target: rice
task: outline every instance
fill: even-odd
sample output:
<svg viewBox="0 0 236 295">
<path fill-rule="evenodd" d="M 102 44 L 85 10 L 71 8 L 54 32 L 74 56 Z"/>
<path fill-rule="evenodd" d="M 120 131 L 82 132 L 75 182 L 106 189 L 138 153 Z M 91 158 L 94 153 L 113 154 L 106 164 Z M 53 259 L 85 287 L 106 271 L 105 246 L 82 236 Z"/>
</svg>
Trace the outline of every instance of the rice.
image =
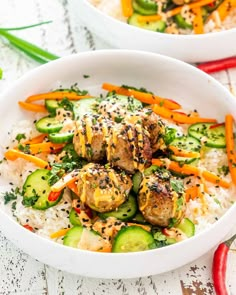
<svg viewBox="0 0 236 295">
<path fill-rule="evenodd" d="M 236 9 L 233 9 L 225 19 L 223 22 L 220 21 L 218 13 L 213 14 L 213 20 L 212 18 L 207 21 L 204 26 L 204 33 L 219 32 L 217 31 L 228 30 L 236 27 Z M 87 0 L 98 9 L 108 15 L 117 19 L 123 22 L 127 22 L 127 18 L 123 16 L 121 5 L 121 0 Z M 167 21 L 167 27 L 164 33 L 179 34 L 194 34 L 193 30 L 187 29 L 177 28 L 176 24 L 172 22 Z M 188 23 L 192 23 L 194 16 L 194 14 L 190 12 L 187 5 L 183 7 L 181 14 L 185 19 Z M 163 20 L 166 20 L 165 14 L 163 14 Z M 188 11 L 188 13 L 185 12 Z"/>
<path fill-rule="evenodd" d="M 28 225 L 34 228 L 36 234 L 51 240 L 50 235 L 62 229 L 68 228 L 72 226 L 69 220 L 69 213 L 72 207 L 72 200 L 69 190 L 66 189 L 60 202 L 56 205 L 46 210 L 36 210 L 29 207 L 25 207 L 22 203 L 22 196 L 18 195 L 17 201 L 11 201 L 9 204 L 5 205 L 1 196 L 0 201 L 0 207 L 8 213 L 22 225 Z M 196 233 L 198 233 L 209 227 L 225 213 L 232 205 L 236 200 L 236 190 L 234 185 L 229 189 L 225 189 L 216 185 L 207 183 L 208 190 L 203 192 L 202 197 L 191 200 L 186 204 L 186 212 L 185 217 L 187 217 L 195 223 Z M 22 189 L 23 184 L 28 175 L 37 168 L 33 164 L 29 163 L 22 159 L 18 159 L 15 161 L 9 161 L 3 160 L 0 166 L 0 173 L 1 177 L 12 184 L 2 188 L 3 191 L 15 187 Z M 219 167 L 227 166 L 227 157 L 224 149 L 214 149 L 210 148 L 204 153 L 204 157 L 198 162 L 197 167 L 210 171 L 225 178 L 226 180 L 231 181 L 230 175 L 224 176 L 224 172 L 219 170 Z M 25 121 L 18 122 L 17 126 L 14 126 L 9 135 L 10 140 L 9 145 L 16 146 L 15 136 L 23 131 L 27 138 L 30 138 L 36 134 L 32 121 Z M 198 184 L 199 179 L 195 177 L 188 177 L 184 179 L 185 187 Z M 179 136 L 186 133 L 186 127 L 168 123 L 169 127 L 176 127 Z M 49 155 L 47 160 L 52 163 L 55 159 L 56 155 Z M 59 243 L 62 243 L 62 237 L 54 240 Z"/>
</svg>

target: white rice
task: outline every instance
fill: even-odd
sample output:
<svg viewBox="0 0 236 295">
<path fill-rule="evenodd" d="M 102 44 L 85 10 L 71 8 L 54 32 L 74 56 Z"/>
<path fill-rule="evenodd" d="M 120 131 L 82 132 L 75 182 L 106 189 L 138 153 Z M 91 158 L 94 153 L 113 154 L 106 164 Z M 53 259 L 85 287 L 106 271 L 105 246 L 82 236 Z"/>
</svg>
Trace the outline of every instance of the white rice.
<svg viewBox="0 0 236 295">
<path fill-rule="evenodd" d="M 51 234 L 60 230 L 71 226 L 69 220 L 69 212 L 71 209 L 71 200 L 69 191 L 65 190 L 62 200 L 56 205 L 44 211 L 36 210 L 22 205 L 22 197 L 18 196 L 15 210 L 11 210 L 12 202 L 5 206 L 2 197 L 0 197 L 0 207 L 11 215 L 22 225 L 27 224 L 36 229 L 36 234 L 49 239 Z M 204 193 L 204 198 L 198 198 L 188 201 L 186 211 L 186 216 L 196 224 L 196 234 L 210 226 L 223 215 L 236 200 L 236 190 L 234 185 L 229 189 L 225 189 L 209 183 L 207 183 L 208 189 L 208 193 Z M 28 175 L 37 168 L 33 164 L 29 163 L 22 159 L 14 161 L 3 161 L 0 165 L 0 172 L 1 178 L 6 180 L 7 182 L 12 183 L 9 188 L 13 188 L 12 184 L 16 187 L 22 188 L 23 183 Z M 218 167 L 227 166 L 227 157 L 224 149 L 210 149 L 205 153 L 205 157 L 198 163 L 198 167 L 211 171 L 219 175 Z M 36 132 L 31 121 L 22 121 L 17 124 L 9 134 L 10 141 L 9 145 L 15 146 L 17 144 L 14 140 L 17 134 L 24 133 L 29 137 L 35 136 Z M 170 127 L 177 127 L 179 135 L 185 133 L 185 127 L 169 124 Z M 199 181 L 195 177 L 184 179 L 186 185 L 191 178 L 190 186 L 195 184 Z M 226 176 L 220 175 L 231 183 L 230 175 Z M 53 161 L 55 156 L 51 154 L 47 160 Z M 59 238 L 54 241 L 61 243 L 63 239 Z"/>
<path fill-rule="evenodd" d="M 123 22 L 127 22 L 127 18 L 123 16 L 120 0 L 87 0 L 92 4 L 98 9 L 106 14 L 119 20 Z M 236 27 L 236 9 L 233 9 L 222 23 L 220 21 L 220 24 L 212 20 L 209 20 L 204 26 L 204 33 L 217 32 L 219 31 L 231 29 Z M 178 28 L 172 29 L 171 27 L 167 27 L 166 32 L 174 34 L 194 34 L 192 33 L 194 32 L 189 29 L 176 29 Z M 191 20 L 191 16 L 189 20 L 190 22 Z"/>
</svg>

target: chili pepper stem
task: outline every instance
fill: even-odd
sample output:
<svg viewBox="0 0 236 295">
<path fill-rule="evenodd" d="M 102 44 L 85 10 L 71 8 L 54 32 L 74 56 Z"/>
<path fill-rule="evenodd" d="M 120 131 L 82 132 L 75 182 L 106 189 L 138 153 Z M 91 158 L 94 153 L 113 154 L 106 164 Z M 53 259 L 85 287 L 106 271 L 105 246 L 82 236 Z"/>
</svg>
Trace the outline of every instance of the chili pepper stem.
<svg viewBox="0 0 236 295">
<path fill-rule="evenodd" d="M 236 234 L 234 235 L 229 239 L 224 242 L 225 246 L 226 245 L 229 249 L 232 243 L 233 243 L 236 238 Z"/>
</svg>

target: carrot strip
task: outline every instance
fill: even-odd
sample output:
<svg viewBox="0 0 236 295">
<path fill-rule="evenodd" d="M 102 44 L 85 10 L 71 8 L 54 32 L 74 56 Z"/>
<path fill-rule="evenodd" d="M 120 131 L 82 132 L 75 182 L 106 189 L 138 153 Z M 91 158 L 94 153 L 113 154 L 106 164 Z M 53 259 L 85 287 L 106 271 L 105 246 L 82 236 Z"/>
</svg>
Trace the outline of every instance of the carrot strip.
<svg viewBox="0 0 236 295">
<path fill-rule="evenodd" d="M 68 188 L 78 196 L 79 196 L 79 194 L 76 182 L 74 182 L 76 181 L 72 182 L 68 184 L 67 185 Z"/>
<path fill-rule="evenodd" d="M 56 91 L 54 92 L 44 93 L 33 95 L 28 97 L 25 101 L 29 103 L 30 102 L 41 100 L 50 99 L 57 99 L 61 100 L 65 98 L 66 98 L 70 100 L 79 100 L 85 98 L 91 98 L 91 96 L 89 95 L 78 95 L 74 92 L 62 91 Z"/>
<path fill-rule="evenodd" d="M 66 187 L 67 186 L 76 181 L 77 177 L 78 177 L 78 173 L 75 171 L 73 171 L 65 175 L 58 181 L 52 186 L 51 185 L 51 189 L 53 192 L 57 192 L 60 191 Z"/>
<path fill-rule="evenodd" d="M 168 146 L 168 150 L 169 148 L 174 154 L 176 156 L 191 158 L 198 158 L 200 157 L 200 153 L 198 152 L 190 151 L 182 150 L 174 146 L 170 146 L 172 145 Z"/>
<path fill-rule="evenodd" d="M 203 34 L 204 32 L 204 27 L 202 13 L 201 7 L 196 7 L 198 8 L 193 8 L 192 11 L 193 12 L 195 16 L 193 20 L 193 25 L 194 33 L 197 34 Z"/>
<path fill-rule="evenodd" d="M 35 144 L 42 143 L 46 136 L 47 138 L 47 135 L 45 134 L 41 134 L 33 138 L 23 142 L 23 144 Z"/>
<path fill-rule="evenodd" d="M 129 89 L 119 86 L 114 85 L 107 83 L 103 83 L 102 87 L 103 89 L 111 92 L 113 91 L 117 93 L 118 94 L 129 96 L 132 96 L 137 99 L 144 103 L 151 104 L 157 104 L 164 105 L 166 108 L 171 109 L 178 109 L 182 107 L 176 102 L 169 99 L 157 96 L 150 93 L 147 93 L 131 89 Z"/>
<path fill-rule="evenodd" d="M 130 17 L 133 13 L 133 9 L 132 0 L 121 0 L 121 4 L 123 15 L 126 17 Z"/>
<path fill-rule="evenodd" d="M 26 154 L 18 150 L 14 149 L 9 149 L 5 154 L 5 158 L 8 160 L 14 161 L 18 158 L 20 158 L 25 159 L 25 160 L 33 163 L 37 166 L 41 168 L 45 168 L 45 169 L 49 168 L 49 163 L 39 158 L 32 155 Z"/>
<path fill-rule="evenodd" d="M 212 183 L 220 186 L 224 188 L 228 188 L 230 187 L 230 183 L 222 179 L 216 175 L 208 171 L 203 171 L 193 166 L 185 164 L 180 166 L 178 162 L 161 160 L 159 159 L 153 159 L 152 162 L 152 164 L 159 166 L 166 166 L 169 170 L 173 170 L 173 171 L 189 175 L 198 176 L 202 177 L 206 180 Z"/>
<path fill-rule="evenodd" d="M 227 16 L 228 16 L 230 11 L 236 7 L 236 0 L 224 0 L 217 8 L 215 11 L 216 12 L 218 12 L 219 17 L 221 21 L 224 21 Z M 213 17 L 213 14 L 211 14 L 210 19 L 214 18 Z"/>
<path fill-rule="evenodd" d="M 29 146 L 29 150 L 31 154 L 35 154 L 43 152 L 49 152 L 56 151 L 61 149 L 66 145 L 64 144 L 57 144 L 49 142 L 43 142 L 45 143 L 31 144 Z"/>
<path fill-rule="evenodd" d="M 18 101 L 19 106 L 24 109 L 28 111 L 37 112 L 47 112 L 47 108 L 46 110 L 45 106 L 31 103 L 20 101 Z"/>
<path fill-rule="evenodd" d="M 192 186 L 194 187 L 191 187 L 187 189 L 186 188 L 185 195 L 185 199 L 187 203 L 190 199 L 195 200 L 197 198 L 199 190 L 197 186 Z"/>
<path fill-rule="evenodd" d="M 234 140 L 233 123 L 233 119 L 232 115 L 228 114 L 225 119 L 225 125 L 226 143 L 226 148 L 228 160 L 228 163 L 231 176 L 233 183 L 236 184 L 236 165 L 235 156 L 234 149 L 235 151 Z"/>
<path fill-rule="evenodd" d="M 164 107 L 163 107 L 156 104 L 152 106 L 153 111 L 157 114 L 164 118 L 172 120 L 178 123 L 189 124 L 199 123 L 202 122 L 212 122 L 214 123 L 218 121 L 216 119 L 208 118 L 195 117 L 187 116 L 184 114 L 177 112 L 172 111 Z"/>
<path fill-rule="evenodd" d="M 201 7 L 209 4 L 215 1 L 213 0 L 199 0 L 201 1 L 196 1 L 187 5 L 186 4 L 173 9 L 168 11 L 166 14 L 167 17 L 171 17 L 176 15 L 182 12 L 183 7 L 189 7 L 189 9 L 193 9 Z M 138 19 L 139 22 L 147 22 L 156 21 L 161 19 L 161 16 L 157 14 L 157 15 L 139 16 Z"/>
<path fill-rule="evenodd" d="M 59 238 L 65 235 L 70 229 L 71 228 L 66 228 L 68 229 L 62 229 L 58 231 L 51 234 L 50 237 L 52 239 Z"/>
</svg>

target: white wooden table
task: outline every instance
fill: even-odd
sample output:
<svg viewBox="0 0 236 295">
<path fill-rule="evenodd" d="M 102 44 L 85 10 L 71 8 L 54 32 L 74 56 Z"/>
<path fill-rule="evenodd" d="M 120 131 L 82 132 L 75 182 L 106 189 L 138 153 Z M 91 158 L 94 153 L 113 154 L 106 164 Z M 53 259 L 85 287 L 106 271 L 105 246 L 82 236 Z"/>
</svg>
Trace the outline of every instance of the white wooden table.
<svg viewBox="0 0 236 295">
<path fill-rule="evenodd" d="M 164 295 L 195 294 L 199 295 L 208 294 L 214 294 L 211 277 L 211 269 L 212 257 L 214 249 L 196 261 L 179 269 L 165 274 L 141 278 L 125 280 L 107 280 L 86 278 L 69 274 L 43 264 L 24 253 L 0 234 L 0 294 L 37 294 L 41 295 L 46 294 L 54 295 L 55 294 L 66 295 L 81 294 L 86 295 L 99 294 L 130 295 L 134 294 L 145 295 L 159 294 Z M 46 49 L 60 56 L 64 56 L 76 52 L 106 48 L 109 48 L 105 43 L 94 36 L 87 28 L 80 24 L 78 18 L 71 7 L 69 0 L 0 0 L 0 27 L 11 27 L 35 23 L 40 21 L 53 20 L 52 24 L 16 33 L 21 37 Z M 39 65 L 5 43 L 0 38 L 0 67 L 4 71 L 3 78 L 0 82 L 0 91 L 2 91 L 23 74 Z M 232 294 L 236 294 L 236 252 L 231 251 L 229 256 L 228 275 L 228 282 Z M 222 83 L 227 88 L 236 88 L 236 69 L 216 73 L 214 77 Z M 232 248 L 236 248 L 235 243 Z"/>
</svg>

